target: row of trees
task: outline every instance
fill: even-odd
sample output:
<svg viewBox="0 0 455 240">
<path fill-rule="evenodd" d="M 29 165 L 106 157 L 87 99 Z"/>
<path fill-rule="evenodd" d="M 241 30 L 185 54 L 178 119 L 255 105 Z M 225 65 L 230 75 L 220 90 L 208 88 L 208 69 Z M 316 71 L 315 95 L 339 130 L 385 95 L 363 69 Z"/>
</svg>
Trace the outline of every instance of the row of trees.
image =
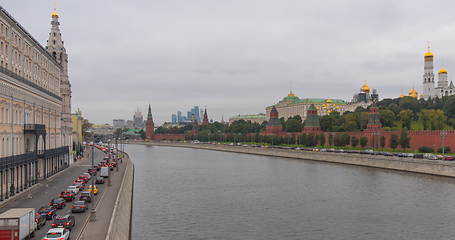
<svg viewBox="0 0 455 240">
<path fill-rule="evenodd" d="M 359 138 L 355 136 L 351 136 L 345 133 L 343 134 L 329 134 L 327 138 L 323 133 L 319 134 L 301 134 L 294 137 L 292 136 L 263 136 L 258 133 L 254 134 L 227 134 L 215 133 L 213 134 L 207 131 L 201 131 L 196 136 L 188 135 L 186 136 L 186 140 L 198 140 L 204 142 L 214 141 L 225 142 L 244 142 L 265 143 L 275 145 L 287 144 L 307 146 L 309 147 L 329 145 L 330 146 L 343 147 L 348 146 L 366 148 L 371 138 L 371 145 L 382 148 L 386 148 L 386 137 L 384 136 L 368 138 L 364 136 Z M 399 135 L 390 135 L 389 147 L 395 150 L 399 145 L 402 149 L 406 149 L 410 147 L 410 138 L 407 129 L 403 128 Z"/>
</svg>

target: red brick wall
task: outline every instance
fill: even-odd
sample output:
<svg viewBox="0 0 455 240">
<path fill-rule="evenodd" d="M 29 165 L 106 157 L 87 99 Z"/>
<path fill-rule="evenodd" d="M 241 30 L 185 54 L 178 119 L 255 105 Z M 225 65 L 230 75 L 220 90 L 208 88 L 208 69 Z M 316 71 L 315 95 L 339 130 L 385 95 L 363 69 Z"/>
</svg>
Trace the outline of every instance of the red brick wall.
<svg viewBox="0 0 455 240">
<path fill-rule="evenodd" d="M 172 141 L 185 140 L 185 134 L 155 134 L 153 140 L 161 141 L 162 140 L 170 140 Z"/>
</svg>

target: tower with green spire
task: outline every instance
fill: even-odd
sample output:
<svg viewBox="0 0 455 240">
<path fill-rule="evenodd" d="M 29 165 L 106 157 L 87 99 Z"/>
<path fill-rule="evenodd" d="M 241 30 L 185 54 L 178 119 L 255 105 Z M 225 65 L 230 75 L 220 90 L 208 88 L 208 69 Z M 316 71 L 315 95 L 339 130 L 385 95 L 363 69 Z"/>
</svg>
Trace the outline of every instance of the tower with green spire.
<svg viewBox="0 0 455 240">
<path fill-rule="evenodd" d="M 304 122 L 304 132 L 319 132 L 321 131 L 320 124 L 320 118 L 318 115 L 316 107 L 312 104 L 310 106 L 307 111 L 307 116 Z"/>
</svg>

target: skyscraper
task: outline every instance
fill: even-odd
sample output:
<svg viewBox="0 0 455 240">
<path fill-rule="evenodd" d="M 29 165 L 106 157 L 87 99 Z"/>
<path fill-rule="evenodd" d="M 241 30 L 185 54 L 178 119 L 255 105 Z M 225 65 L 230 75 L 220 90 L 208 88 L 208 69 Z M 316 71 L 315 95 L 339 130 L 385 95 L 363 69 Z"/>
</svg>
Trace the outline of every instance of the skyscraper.
<svg viewBox="0 0 455 240">
<path fill-rule="evenodd" d="M 182 113 L 181 111 L 177 111 L 177 122 L 179 123 L 183 122 Z"/>
<path fill-rule="evenodd" d="M 172 123 L 177 123 L 177 115 L 176 114 L 172 114 L 171 119 Z"/>
</svg>

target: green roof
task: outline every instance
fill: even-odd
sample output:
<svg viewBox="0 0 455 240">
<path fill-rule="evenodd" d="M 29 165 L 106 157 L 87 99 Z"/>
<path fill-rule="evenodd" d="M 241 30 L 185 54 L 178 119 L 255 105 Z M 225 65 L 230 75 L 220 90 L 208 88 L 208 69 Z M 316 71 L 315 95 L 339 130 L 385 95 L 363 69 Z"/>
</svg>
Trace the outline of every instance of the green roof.
<svg viewBox="0 0 455 240">
<path fill-rule="evenodd" d="M 232 119 L 263 119 L 265 118 L 265 114 L 261 114 L 263 113 L 259 114 L 252 114 L 240 115 L 240 114 L 236 116 L 229 118 Z"/>
<path fill-rule="evenodd" d="M 339 104 L 344 105 L 348 103 L 344 100 L 340 99 L 335 99 L 315 98 L 308 98 L 300 99 L 297 97 L 287 96 L 284 98 L 278 103 L 268 107 L 276 106 L 277 104 L 285 102 L 291 105 L 300 104 L 307 104 L 312 103 L 321 104 L 326 103 L 335 104 Z"/>
</svg>

